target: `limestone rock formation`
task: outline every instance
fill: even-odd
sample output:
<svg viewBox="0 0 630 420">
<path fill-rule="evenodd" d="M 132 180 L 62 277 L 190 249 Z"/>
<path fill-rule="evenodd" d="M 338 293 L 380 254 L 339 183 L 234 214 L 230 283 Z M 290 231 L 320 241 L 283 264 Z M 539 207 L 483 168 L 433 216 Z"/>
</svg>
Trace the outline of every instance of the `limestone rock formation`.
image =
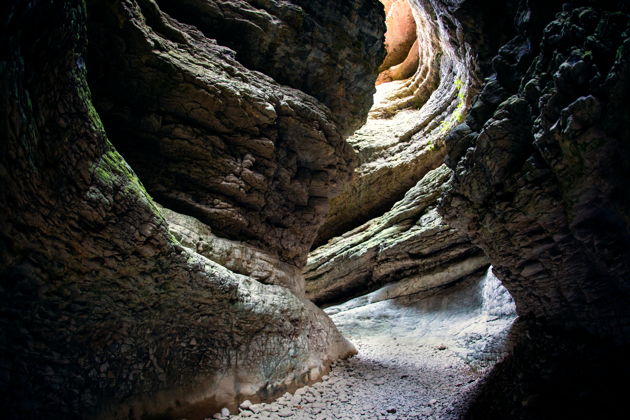
<svg viewBox="0 0 630 420">
<path fill-rule="evenodd" d="M 259 71 L 271 77 L 280 84 L 291 86 L 315 97 L 331 110 L 337 124 L 346 136 L 364 124 L 366 113 L 372 105 L 370 96 L 374 91 L 375 70 L 383 60 L 382 40 L 384 28 L 383 12 L 377 0 L 289 0 L 159 0 L 159 4 L 169 14 L 180 21 L 194 25 L 208 37 L 236 52 L 236 59 L 247 68 Z"/>
<path fill-rule="evenodd" d="M 601 335 L 612 335 L 627 330 L 629 288 L 626 280 L 630 272 L 630 259 L 625 257 L 630 243 L 627 202 L 629 197 L 625 182 L 628 171 L 628 127 L 623 123 L 630 114 L 630 108 L 622 97 L 630 88 L 626 75 L 628 70 L 629 18 L 626 13 L 598 11 L 587 7 L 563 11 L 541 31 L 540 48 L 534 48 L 535 42 L 521 35 L 504 46 L 494 61 L 496 75 L 487 82 L 466 123 L 449 142 L 449 159 L 456 174 L 441 209 L 448 223 L 471 235 L 491 259 L 499 276 L 511 291 L 522 314 L 569 326 L 581 326 Z"/>
<path fill-rule="evenodd" d="M 471 244 L 467 236 L 448 226 L 437 213 L 436 207 L 452 172 L 444 164 L 429 173 L 383 216 L 376 218 L 329 242 L 311 253 L 305 271 L 307 297 L 318 303 L 339 302 L 378 289 L 380 290 L 369 295 L 370 302 L 410 295 L 443 286 L 472 274 L 489 263 L 478 247 Z"/>
<path fill-rule="evenodd" d="M 388 59 L 395 63 L 402 58 L 394 53 L 394 45 L 410 49 L 406 56 L 411 61 L 404 65 L 413 67 L 410 77 L 380 84 L 367 123 L 347 140 L 358 154 L 359 165 L 352 182 L 336 197 L 331 201 L 329 214 L 319 231 L 316 246 L 322 245 L 331 238 L 342 234 L 386 212 L 429 171 L 441 165 L 445 154 L 443 139 L 447 132 L 462 119 L 476 90 L 473 55 L 465 42 L 461 26 L 446 7 L 436 2 L 421 0 L 384 1 L 389 11 L 387 39 L 392 43 Z M 416 28 L 413 40 L 408 38 L 409 14 L 413 16 Z M 415 42 L 411 47 L 404 46 L 410 42 Z"/>
<path fill-rule="evenodd" d="M 492 68 L 465 124 L 459 127 L 447 141 L 448 161 L 455 175 L 439 210 L 449 224 L 467 234 L 489 257 L 499 277 L 515 299 L 520 318 L 516 346 L 511 356 L 494 371 L 470 412 L 469 418 L 613 418 L 617 415 L 605 402 L 625 398 L 617 386 L 630 372 L 626 356 L 630 340 L 630 282 L 630 196 L 626 181 L 630 172 L 628 119 L 630 111 L 626 98 L 630 89 L 630 18 L 627 1 L 577 2 L 573 6 L 534 1 L 521 3 L 515 22 L 516 36 L 500 48 L 492 63 Z"/>
<path fill-rule="evenodd" d="M 300 267 L 328 208 L 328 199 L 349 178 L 353 163 L 353 152 L 345 142 L 328 109 L 303 92 L 283 86 L 263 74 L 247 69 L 232 57 L 233 53 L 191 28 L 163 13 L 152 3 L 129 4 L 122 2 L 111 3 L 92 3 L 89 11 L 90 21 L 91 56 L 88 65 L 95 70 L 90 79 L 94 91 L 96 108 L 109 130 L 108 134 L 138 174 L 149 192 L 158 201 L 179 212 L 194 216 L 209 226 L 220 236 L 245 242 L 276 254 L 279 260 Z"/>
<path fill-rule="evenodd" d="M 168 204 L 174 203 L 209 223 L 211 232 L 239 241 L 245 256 L 268 255 L 270 266 L 299 268 L 325 210 L 325 201 L 351 173 L 352 154 L 328 108 L 310 96 L 241 65 L 232 52 L 204 35 L 201 31 L 164 13 L 152 0 L 89 1 L 47 1 L 10 2 L 3 9 L 0 67 L 0 180 L 0 332 L 0 418 L 137 418 L 154 415 L 192 419 L 208 417 L 221 406 L 234 406 L 244 398 L 270 398 L 290 388 L 318 378 L 330 362 L 355 351 L 320 309 L 299 295 L 300 284 L 277 273 L 267 276 L 245 263 L 230 266 L 248 275 L 239 275 L 180 244 L 149 194 Z M 347 9 L 362 11 L 343 16 L 349 29 L 356 25 L 362 52 L 378 51 L 379 27 L 370 24 L 381 12 L 372 2 L 347 2 Z M 376 59 L 365 61 L 355 45 L 338 45 L 348 67 L 373 75 L 366 83 L 372 85 L 376 76 Z M 334 87 L 352 89 L 353 71 L 325 75 Z M 185 237 L 190 216 L 180 227 L 182 244 L 220 243 Z M 318 30 L 324 35 L 335 23 L 320 15 Z M 358 104 L 369 102 L 369 91 L 358 88 Z M 297 2 L 278 5 L 306 14 Z M 220 256 L 228 266 L 238 247 Z M 361 121 L 360 106 L 353 111 L 354 121 Z M 91 89 L 95 92 L 97 108 L 92 105 Z"/>
<path fill-rule="evenodd" d="M 262 283 L 279 285 L 287 288 L 297 295 L 303 297 L 305 293 L 304 288 L 304 278 L 301 270 L 291 264 L 283 263 L 274 255 L 262 249 L 256 248 L 246 243 L 227 239 L 214 234 L 209 226 L 190 216 L 180 214 L 156 204 L 168 224 L 168 228 L 180 244 L 221 265 L 236 273 L 246 275 Z"/>
</svg>

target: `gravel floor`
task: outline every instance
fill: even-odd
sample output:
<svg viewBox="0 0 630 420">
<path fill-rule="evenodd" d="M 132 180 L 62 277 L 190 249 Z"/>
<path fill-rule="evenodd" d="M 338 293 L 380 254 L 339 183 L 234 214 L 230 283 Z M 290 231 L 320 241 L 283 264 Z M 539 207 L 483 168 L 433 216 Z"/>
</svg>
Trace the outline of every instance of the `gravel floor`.
<svg viewBox="0 0 630 420">
<path fill-rule="evenodd" d="M 435 348 L 411 346 L 394 341 L 386 343 L 375 340 L 355 341 L 360 353 L 355 357 L 337 364 L 323 381 L 312 386 L 299 389 L 294 395 L 287 394 L 272 404 L 261 404 L 253 405 L 234 418 L 274 419 L 458 419 L 464 403 L 466 395 L 477 382 L 479 374 L 472 371 L 459 359 L 446 350 Z"/>
<path fill-rule="evenodd" d="M 401 300 L 376 303 L 341 311 L 334 308 L 332 318 L 359 351 L 358 355 L 333 365 L 330 373 L 319 383 L 299 389 L 292 395 L 288 393 L 273 403 L 251 404 L 247 402 L 241 405 L 240 413 L 229 418 L 270 419 L 430 419 L 453 420 L 461 418 L 467 402 L 482 378 L 499 356 L 504 338 L 514 318 L 512 304 L 503 291 L 497 289 L 497 280 L 488 275 L 489 279 L 474 280 L 420 302 L 412 304 Z M 228 418 L 217 414 L 213 418 Z"/>
</svg>

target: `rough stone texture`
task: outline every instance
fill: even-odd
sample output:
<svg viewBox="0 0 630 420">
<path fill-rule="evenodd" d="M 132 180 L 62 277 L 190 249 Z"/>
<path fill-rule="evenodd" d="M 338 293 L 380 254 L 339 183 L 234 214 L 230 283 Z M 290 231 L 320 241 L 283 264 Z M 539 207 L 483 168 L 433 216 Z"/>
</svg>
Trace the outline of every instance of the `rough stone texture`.
<svg viewBox="0 0 630 420">
<path fill-rule="evenodd" d="M 408 56 L 415 62 L 414 54 L 418 53 L 418 65 L 406 63 L 416 71 L 411 77 L 379 85 L 367 123 L 347 140 L 358 154 L 359 164 L 352 182 L 345 187 L 341 194 L 331 201 L 329 215 L 319 231 L 316 246 L 322 245 L 331 238 L 342 234 L 389 210 L 412 187 L 429 171 L 439 166 L 444 158 L 443 138 L 450 129 L 461 121 L 476 89 L 473 57 L 465 42 L 461 26 L 444 4 L 427 0 L 409 0 L 417 28 L 417 43 L 411 48 L 415 51 Z"/>
<path fill-rule="evenodd" d="M 329 108 L 344 135 L 348 135 L 365 123 L 365 115 L 372 105 L 371 96 L 374 91 L 373 81 L 384 54 L 383 47 L 384 15 L 378 0 L 183 0 L 158 0 L 159 4 L 173 17 L 181 21 L 195 25 L 209 38 L 217 40 L 221 44 L 237 52 L 236 59 L 249 69 L 257 70 L 272 77 L 280 84 L 291 86 L 315 97 Z"/>
<path fill-rule="evenodd" d="M 626 355 L 630 338 L 630 254 L 630 198 L 627 186 L 630 130 L 627 123 L 630 111 L 626 98 L 630 90 L 630 29 L 627 2 L 574 2 L 574 6 L 590 3 L 596 7 L 560 7 L 559 2 L 523 1 L 515 24 L 517 36 L 503 46 L 492 62 L 492 70 L 464 125 L 460 126 L 447 141 L 449 165 L 455 170 L 452 184 L 439 209 L 448 223 L 469 235 L 488 255 L 498 276 L 514 297 L 521 320 L 514 352 L 491 375 L 469 414 L 469 418 L 551 419 L 560 418 L 616 418 L 611 403 L 625 398 L 616 384 L 625 382 L 630 370 Z"/>
<path fill-rule="evenodd" d="M 157 205 L 161 214 L 168 223 L 168 229 L 174 236 L 180 244 L 221 265 L 236 273 L 245 275 L 265 284 L 274 284 L 289 288 L 295 295 L 304 296 L 304 278 L 301 270 L 290 264 L 282 263 L 278 258 L 262 249 L 258 249 L 246 243 L 227 239 L 216 236 L 209 227 L 193 217 L 180 214 L 166 208 Z"/>
<path fill-rule="evenodd" d="M 276 254 L 281 261 L 300 267 L 328 208 L 328 200 L 350 176 L 354 157 L 328 109 L 303 92 L 281 85 L 269 77 L 243 67 L 230 51 L 191 27 L 176 21 L 162 12 L 155 3 L 144 0 L 139 2 L 90 3 L 90 73 L 96 108 L 101 115 L 115 146 L 120 149 L 156 200 L 181 213 L 195 216 L 220 236 L 243 241 Z M 334 81 L 345 68 L 325 69 L 326 77 L 316 78 L 320 71 L 313 71 L 312 82 L 327 85 L 327 96 L 332 97 L 331 89 L 354 89 Z M 357 26 L 369 26 L 380 14 L 368 13 L 369 21 L 355 13 L 346 17 L 348 31 Z M 365 67 L 370 65 L 356 62 L 364 57 L 356 54 L 342 57 L 347 66 Z M 356 101 L 369 100 L 369 93 L 357 89 Z M 376 41 L 361 32 L 359 40 L 370 45 Z M 338 38 L 336 50 L 353 49 Z M 322 58 L 328 61 L 343 60 L 332 52 Z M 213 3 L 201 6 L 200 16 Z M 326 27 L 317 26 L 317 33 L 325 32 Z M 305 64 L 302 73 L 312 68 Z M 315 60 L 311 66 L 324 65 Z M 271 17 L 261 12 L 255 16 Z M 372 29 L 377 34 L 381 24 Z M 291 45 L 284 45 L 283 50 L 288 51 Z M 286 3 L 278 13 L 291 5 Z"/>
<path fill-rule="evenodd" d="M 444 193 L 444 188 L 453 172 L 443 165 L 424 176 L 389 212 L 339 237 L 334 238 L 325 245 L 311 252 L 305 271 L 307 297 L 319 304 L 340 301 L 380 288 L 387 283 L 392 283 L 370 298 L 373 301 L 414 294 L 424 290 L 445 285 L 468 275 L 488 264 L 488 260 L 477 247 L 471 244 L 466 236 L 445 224 L 436 211 L 439 197 Z"/>
<path fill-rule="evenodd" d="M 467 403 L 493 364 L 504 356 L 509 347 L 507 343 L 508 332 L 515 318 L 514 303 L 506 290 L 488 268 L 486 273 L 473 275 L 454 285 L 412 297 L 403 297 L 360 305 L 344 304 L 326 309 L 342 332 L 356 343 L 359 353 L 351 359 L 334 364 L 331 372 L 324 377 L 322 382 L 296 390 L 294 394 L 286 394 L 272 404 L 256 404 L 244 406 L 236 418 L 275 420 L 279 418 L 327 420 L 335 418 L 380 420 L 387 419 L 459 420 L 465 415 Z"/>
<path fill-rule="evenodd" d="M 629 15 L 579 8 L 561 13 L 542 32 L 539 50 L 528 49 L 535 42 L 519 36 L 508 43 L 494 60 L 496 75 L 486 84 L 466 123 L 451 140 L 449 160 L 456 172 L 441 211 L 448 222 L 471 236 L 489 256 L 497 272 L 515 298 L 520 314 L 572 326 L 580 326 L 602 335 L 620 334 L 621 341 L 630 337 L 630 314 L 628 310 L 630 263 L 629 197 L 626 181 L 630 169 L 627 162 L 629 130 L 624 122 L 630 114 L 630 110 L 623 96 L 630 88 L 627 78 L 630 54 Z"/>
<path fill-rule="evenodd" d="M 230 212 L 217 205 L 211 218 L 226 230 L 239 231 L 248 243 L 279 241 L 262 250 L 297 265 L 304 257 L 297 248 L 306 249 L 331 190 L 348 176 L 352 157 L 327 109 L 311 97 L 242 67 L 228 50 L 205 38 L 199 31 L 165 16 L 153 1 L 89 2 L 90 19 L 81 0 L 9 2 L 1 24 L 0 75 L 0 314 L 0 418 L 138 418 L 146 414 L 163 414 L 177 418 L 202 419 L 224 405 L 233 409 L 245 397 L 269 398 L 320 376 L 330 362 L 355 351 L 320 309 L 282 286 L 264 284 L 231 271 L 180 245 L 167 229 L 167 224 L 135 173 L 108 140 L 109 130 L 120 145 L 136 145 L 138 153 L 151 140 L 165 140 L 144 150 L 146 166 L 138 165 L 139 173 L 150 167 L 157 177 L 147 179 L 152 192 L 171 191 L 173 199 L 197 208 L 194 200 L 186 201 L 194 186 L 207 201 L 219 190 L 233 206 L 237 200 L 255 228 L 249 237 Z M 104 127 L 92 103 L 87 78 L 88 68 L 99 83 L 99 109 L 109 116 Z M 278 229 L 259 223 L 266 209 L 276 205 Z M 291 233 L 292 217 L 302 220 L 304 231 Z M 89 26 L 91 48 L 98 46 L 87 60 Z M 174 180 L 162 173 L 190 175 Z M 241 178 L 230 178 L 224 170 L 229 169 Z M 178 185 L 182 190 L 168 190 L 169 185 Z M 172 164 L 158 158 L 172 156 Z"/>
</svg>

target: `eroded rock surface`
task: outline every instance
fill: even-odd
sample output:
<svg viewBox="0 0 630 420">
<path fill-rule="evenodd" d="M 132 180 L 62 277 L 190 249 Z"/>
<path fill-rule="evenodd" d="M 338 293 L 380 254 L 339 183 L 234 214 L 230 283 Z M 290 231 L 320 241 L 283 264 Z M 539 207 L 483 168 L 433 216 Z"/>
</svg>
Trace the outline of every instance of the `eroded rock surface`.
<svg viewBox="0 0 630 420">
<path fill-rule="evenodd" d="M 270 76 L 280 84 L 290 86 L 314 96 L 331 110 L 336 122 L 344 135 L 348 135 L 365 123 L 365 114 L 373 104 L 370 98 L 374 91 L 373 79 L 384 55 L 383 48 L 384 17 L 382 9 L 377 0 L 264 0 L 159 0 L 158 4 L 173 17 L 184 23 L 193 24 L 208 37 L 236 52 L 236 59 L 249 69 L 256 70 Z"/>
<path fill-rule="evenodd" d="M 317 303 L 338 302 L 376 289 L 388 283 L 392 283 L 379 291 L 378 295 L 371 296 L 371 301 L 375 301 L 413 294 L 444 285 L 467 276 L 487 265 L 488 260 L 477 247 L 471 244 L 467 236 L 448 226 L 437 213 L 436 207 L 452 172 L 443 165 L 427 174 L 397 203 L 386 214 L 333 239 L 311 253 L 305 271 L 307 296 Z"/>
<path fill-rule="evenodd" d="M 249 275 L 239 275 L 178 243 L 140 179 L 109 141 L 110 135 L 125 151 L 152 194 L 207 218 L 212 231 L 242 240 L 243 252 L 266 263 L 252 244 L 261 246 L 259 251 L 294 267 L 299 266 L 325 210 L 327 197 L 350 175 L 352 155 L 327 107 L 299 90 L 281 86 L 270 77 L 243 67 L 230 52 L 191 26 L 172 19 L 152 0 L 94 1 L 84 1 L 9 2 L 2 24 L 0 94 L 2 141 L 0 145 L 0 289 L 1 418 L 137 418 L 154 415 L 194 419 L 207 417 L 223 406 L 233 407 L 244 398 L 270 398 L 321 376 L 330 362 L 353 353 L 355 348 L 341 336 L 327 316 L 276 273 L 275 281 L 246 264 L 233 268 Z M 182 222 L 180 239 L 189 246 L 207 243 L 189 235 L 191 225 Z M 105 119 L 104 126 L 92 103 L 88 72 Z M 354 19 L 379 15 L 379 11 L 363 1 L 364 14 L 354 13 Z M 228 266 L 236 247 L 225 254 Z M 255 279 L 285 286 L 263 284 Z"/>
<path fill-rule="evenodd" d="M 447 132 L 461 121 L 476 89 L 473 55 L 464 40 L 461 25 L 443 5 L 435 2 L 416 0 L 402 0 L 389 4 L 392 11 L 408 4 L 415 21 L 417 42 L 411 47 L 409 55 L 415 61 L 414 53 L 418 55 L 417 63 L 412 66 L 414 71 L 404 79 L 380 84 L 367 123 L 347 140 L 358 154 L 359 165 L 352 182 L 343 189 L 342 193 L 332 200 L 328 217 L 319 231 L 316 246 L 322 245 L 331 238 L 342 234 L 386 212 L 429 171 L 441 165 L 445 155 L 443 139 Z M 401 13 L 398 19 L 402 19 L 401 26 L 407 25 L 408 13 Z"/>
<path fill-rule="evenodd" d="M 629 283 L 630 198 L 627 186 L 629 146 L 628 120 L 630 113 L 626 97 L 629 92 L 630 31 L 627 1 L 584 2 L 595 7 L 560 6 L 559 2 L 522 2 L 516 21 L 517 36 L 504 45 L 492 61 L 492 70 L 466 121 L 447 141 L 449 165 L 454 169 L 454 180 L 439 210 L 449 224 L 470 235 L 489 257 L 498 275 L 513 296 L 524 328 L 511 356 L 497 367 L 468 415 L 473 419 L 498 418 L 531 419 L 616 417 L 606 402 L 624 398 L 616 385 L 630 373 L 630 366 L 625 357 L 630 339 Z"/>
<path fill-rule="evenodd" d="M 196 217 L 220 236 L 242 241 L 276 254 L 281 261 L 300 267 L 328 208 L 328 201 L 350 177 L 354 162 L 353 152 L 345 141 L 329 109 L 307 94 L 280 84 L 271 78 L 246 68 L 235 59 L 232 51 L 205 37 L 203 33 L 166 15 L 152 2 L 92 3 L 90 10 L 92 83 L 96 99 L 95 104 L 114 142 L 138 174 L 148 190 L 158 201 L 179 212 Z M 350 66 L 354 57 L 345 57 Z"/>
<path fill-rule="evenodd" d="M 449 141 L 450 161 L 455 171 L 452 187 L 440 210 L 449 223 L 470 235 L 483 248 L 514 297 L 522 314 L 574 326 L 582 326 L 605 336 L 622 332 L 619 338 L 627 337 L 629 316 L 627 302 L 630 259 L 626 258 L 630 236 L 628 225 L 628 190 L 624 184 L 628 170 L 628 127 L 622 123 L 630 114 L 629 106 L 621 98 L 630 88 L 627 78 L 629 56 L 628 15 L 579 8 L 561 13 L 540 32 L 540 48 L 534 48 L 535 42 L 521 36 L 509 42 L 495 59 L 496 76 L 487 82 L 466 123 Z"/>
</svg>

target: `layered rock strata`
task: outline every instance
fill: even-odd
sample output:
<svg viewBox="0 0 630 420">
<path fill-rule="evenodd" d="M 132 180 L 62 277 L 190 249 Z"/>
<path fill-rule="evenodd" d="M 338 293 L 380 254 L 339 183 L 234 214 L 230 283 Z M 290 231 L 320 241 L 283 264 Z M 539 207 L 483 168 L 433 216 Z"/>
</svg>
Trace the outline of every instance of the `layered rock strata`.
<svg viewBox="0 0 630 420">
<path fill-rule="evenodd" d="M 328 108 L 303 92 L 279 84 L 273 79 L 243 66 L 235 59 L 233 52 L 208 38 L 201 32 L 164 14 L 154 2 L 90 4 L 91 69 L 90 80 L 94 90 L 96 108 L 102 116 L 114 144 L 120 149 L 156 200 L 181 213 L 192 215 L 211 227 L 219 236 L 243 241 L 276 254 L 279 260 L 300 267 L 328 208 L 328 200 L 350 177 L 354 156 Z M 358 89 L 357 98 L 362 98 L 360 86 L 339 84 L 329 79 L 343 70 L 328 69 L 328 73 L 317 82 L 328 86 L 324 93 L 332 97 L 332 89 Z M 350 65 L 361 58 L 330 55 L 325 60 L 341 60 Z M 381 39 L 365 37 L 365 44 L 370 47 Z M 207 4 L 198 12 L 203 16 Z M 313 70 L 312 80 L 319 74 Z M 316 68 L 319 62 L 309 63 Z"/>
<path fill-rule="evenodd" d="M 630 112 L 626 99 L 630 89 L 630 18 L 626 1 L 579 2 L 561 7 L 559 2 L 521 2 L 515 22 L 516 36 L 500 48 L 492 63 L 492 68 L 465 124 L 457 128 L 447 142 L 449 153 L 447 161 L 455 173 L 439 211 L 448 223 L 467 234 L 488 255 L 498 275 L 514 298 L 521 319 L 517 343 L 512 355 L 495 369 L 469 413 L 469 418 L 497 418 L 530 419 L 617 417 L 609 402 L 625 398 L 617 385 L 630 373 L 627 355 L 630 339 L 629 280 L 630 276 L 630 198 L 626 183 L 629 173 L 628 119 Z"/>
<path fill-rule="evenodd" d="M 388 31 L 406 33 L 400 27 L 408 26 L 408 13 L 394 13 L 397 8 L 411 11 L 416 27 L 415 42 L 407 56 L 418 54 L 417 66 L 411 77 L 379 85 L 367 123 L 347 140 L 358 154 L 359 164 L 352 182 L 345 187 L 341 194 L 332 200 L 328 217 L 319 231 L 316 245 L 322 245 L 329 239 L 352 229 L 375 217 L 382 215 L 429 171 L 439 166 L 444 158 L 443 137 L 453 127 L 462 121 L 476 87 L 473 56 L 464 39 L 461 25 L 443 4 L 427 0 L 400 0 L 393 2 L 384 2 L 390 13 Z M 397 58 L 391 46 L 389 57 Z M 395 39 L 406 38 L 402 35 L 396 35 Z"/>
<path fill-rule="evenodd" d="M 465 277 L 488 265 L 488 260 L 479 248 L 471 244 L 467 236 L 448 226 L 438 214 L 436 208 L 439 200 L 451 175 L 451 170 L 443 165 L 429 173 L 384 215 L 331 240 L 325 245 L 311 252 L 305 271 L 307 297 L 320 304 L 341 301 L 379 289 L 368 296 L 370 302 L 410 295 L 445 285 Z"/>
<path fill-rule="evenodd" d="M 298 266 L 324 212 L 326 199 L 350 174 L 352 156 L 327 107 L 300 91 L 279 85 L 271 78 L 243 67 L 230 52 L 193 27 L 170 18 L 152 1 L 89 2 L 89 19 L 84 1 L 9 2 L 2 25 L 1 76 L 0 208 L 1 412 L 3 418 L 142 418 L 154 415 L 193 419 L 206 417 L 222 406 L 234 406 L 244 398 L 270 398 L 295 386 L 318 378 L 330 362 L 355 351 L 318 307 L 300 296 L 299 288 L 279 276 L 239 275 L 183 246 L 168 230 L 168 224 L 138 177 L 110 141 L 109 136 L 127 152 L 151 193 L 203 216 L 221 236 L 240 236 L 249 256 L 262 259 L 253 244 L 276 261 Z M 380 15 L 369 2 L 362 2 L 362 13 L 344 17 L 353 25 L 370 27 L 363 17 Z M 90 89 L 95 89 L 105 125 L 93 106 Z M 363 43 L 369 47 L 375 40 L 366 36 Z M 285 286 L 263 284 L 255 279 Z"/>
</svg>

